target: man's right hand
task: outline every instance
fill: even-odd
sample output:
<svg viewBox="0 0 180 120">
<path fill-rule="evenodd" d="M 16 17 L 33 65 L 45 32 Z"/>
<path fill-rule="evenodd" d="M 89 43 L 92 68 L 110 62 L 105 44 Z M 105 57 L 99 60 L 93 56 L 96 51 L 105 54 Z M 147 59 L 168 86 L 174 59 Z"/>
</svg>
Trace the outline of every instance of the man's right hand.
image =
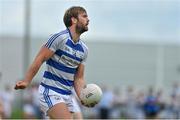
<svg viewBox="0 0 180 120">
<path fill-rule="evenodd" d="M 25 80 L 20 80 L 22 81 L 18 81 L 15 86 L 14 89 L 18 90 L 19 89 L 25 89 L 29 84 L 29 82 Z"/>
<path fill-rule="evenodd" d="M 81 104 L 85 106 L 90 108 L 94 107 L 97 103 L 93 103 L 89 105 L 84 103 L 81 99 Z"/>
</svg>

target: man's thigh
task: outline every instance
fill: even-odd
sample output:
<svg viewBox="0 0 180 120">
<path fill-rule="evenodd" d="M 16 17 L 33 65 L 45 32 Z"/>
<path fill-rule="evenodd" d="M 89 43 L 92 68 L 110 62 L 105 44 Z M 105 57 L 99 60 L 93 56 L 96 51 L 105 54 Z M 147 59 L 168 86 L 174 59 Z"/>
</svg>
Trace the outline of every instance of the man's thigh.
<svg viewBox="0 0 180 120">
<path fill-rule="evenodd" d="M 51 119 L 72 119 L 72 114 L 69 110 L 65 103 L 61 102 L 63 103 L 59 103 L 55 105 L 47 111 L 48 115 Z"/>
</svg>

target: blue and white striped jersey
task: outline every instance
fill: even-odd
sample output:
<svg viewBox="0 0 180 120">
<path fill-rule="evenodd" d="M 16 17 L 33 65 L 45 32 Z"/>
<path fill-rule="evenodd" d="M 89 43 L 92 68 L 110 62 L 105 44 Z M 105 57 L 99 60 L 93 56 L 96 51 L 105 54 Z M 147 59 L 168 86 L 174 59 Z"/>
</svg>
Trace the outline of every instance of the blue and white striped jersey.
<svg viewBox="0 0 180 120">
<path fill-rule="evenodd" d="M 41 83 L 41 85 L 52 90 L 57 92 L 61 94 L 69 95 L 70 94 L 74 84 L 74 76 L 77 70 L 77 68 L 80 63 L 84 64 L 84 63 L 86 60 L 88 52 L 88 49 L 86 45 L 80 40 L 76 43 L 73 42 L 69 29 L 67 29 L 65 30 L 60 32 L 52 35 L 48 40 L 48 42 L 44 45 L 55 53 L 54 54 L 51 58 L 46 61 L 46 69 L 43 76 L 43 80 Z"/>
</svg>

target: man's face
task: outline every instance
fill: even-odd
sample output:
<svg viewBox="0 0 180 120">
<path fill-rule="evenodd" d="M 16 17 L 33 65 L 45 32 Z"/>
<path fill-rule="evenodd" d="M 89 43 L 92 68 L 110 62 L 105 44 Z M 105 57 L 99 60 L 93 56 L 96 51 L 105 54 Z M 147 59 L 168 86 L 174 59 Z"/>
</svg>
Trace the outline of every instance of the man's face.
<svg viewBox="0 0 180 120">
<path fill-rule="evenodd" d="M 81 34 L 82 33 L 86 31 L 88 31 L 88 27 L 89 21 L 88 16 L 86 12 L 82 12 L 84 13 L 80 13 L 78 16 L 76 27 L 76 31 Z"/>
</svg>

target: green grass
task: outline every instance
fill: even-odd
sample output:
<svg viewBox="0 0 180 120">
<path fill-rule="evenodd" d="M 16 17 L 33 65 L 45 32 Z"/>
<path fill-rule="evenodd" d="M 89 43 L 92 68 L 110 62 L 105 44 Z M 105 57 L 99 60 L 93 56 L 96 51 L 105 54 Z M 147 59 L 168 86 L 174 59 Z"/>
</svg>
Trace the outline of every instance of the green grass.
<svg viewBox="0 0 180 120">
<path fill-rule="evenodd" d="M 11 119 L 22 119 L 23 117 L 23 113 L 22 109 L 18 108 L 17 108 L 13 110 L 12 113 Z"/>
</svg>

